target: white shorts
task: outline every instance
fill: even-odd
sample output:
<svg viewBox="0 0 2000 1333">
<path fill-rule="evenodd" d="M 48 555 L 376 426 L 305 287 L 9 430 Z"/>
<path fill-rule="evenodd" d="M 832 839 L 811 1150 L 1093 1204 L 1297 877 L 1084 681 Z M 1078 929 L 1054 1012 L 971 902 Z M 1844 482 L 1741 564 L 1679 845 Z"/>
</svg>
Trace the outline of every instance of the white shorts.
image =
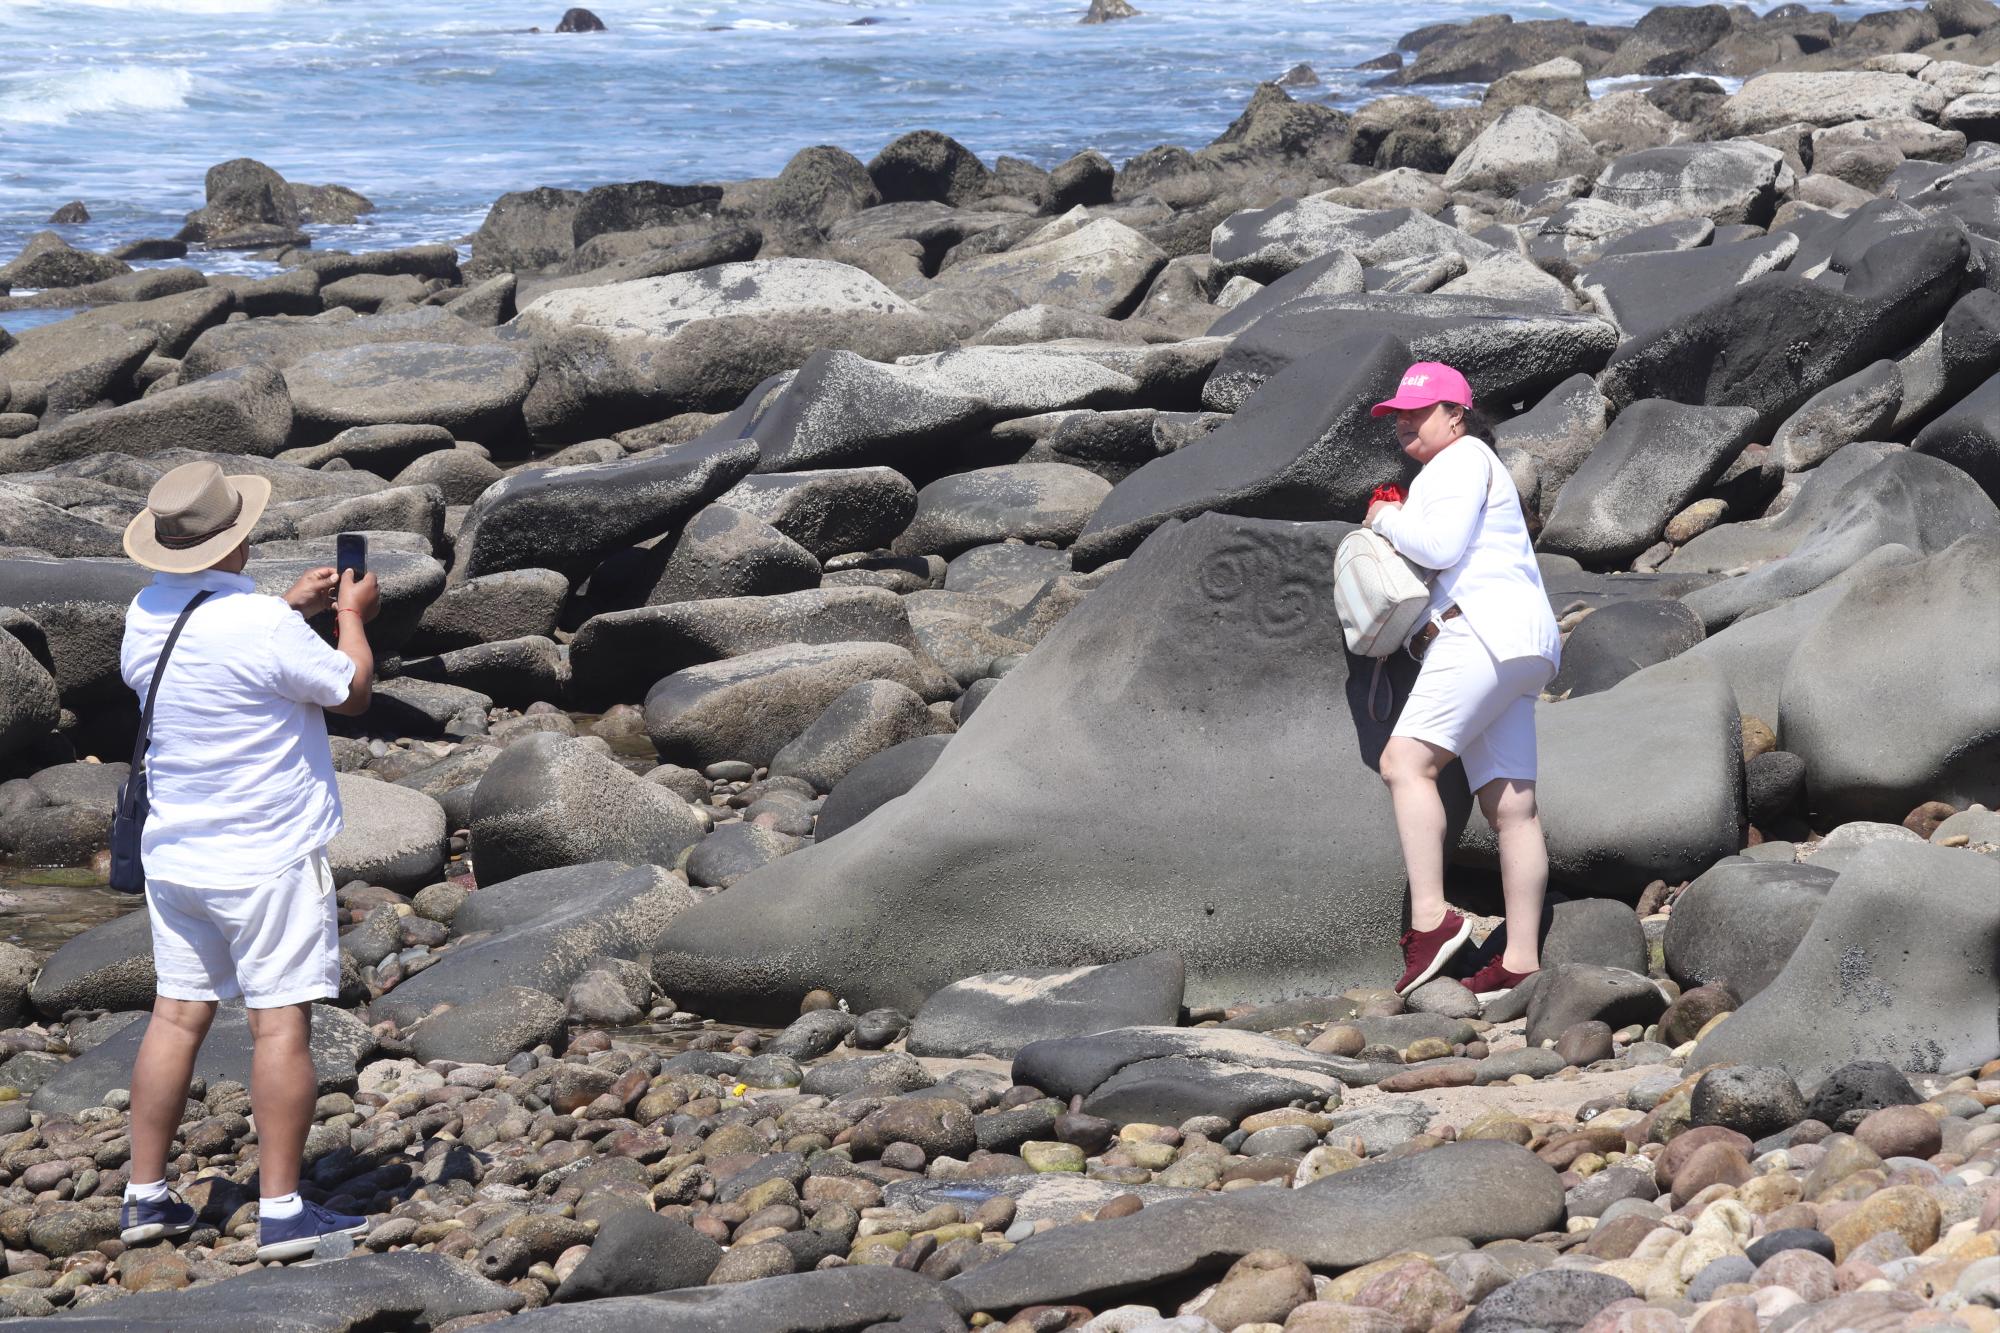
<svg viewBox="0 0 2000 1333">
<path fill-rule="evenodd" d="M 340 971 L 337 909 L 331 866 L 324 850 L 308 855 L 261 884 L 248 888 L 218 889 L 184 886 L 149 878 L 147 882 L 158 996 L 186 1001 L 214 1001 L 241 997 L 249 1008 L 274 1008 L 339 995 Z"/>
<path fill-rule="evenodd" d="M 1417 681 L 1391 732 L 1442 747 L 1461 759 L 1469 787 L 1475 792 L 1497 778 L 1534 781 L 1538 769 L 1534 709 L 1539 693 L 1553 673 L 1553 666 L 1539 655 L 1499 661 L 1490 654 L 1463 616 L 1445 622 L 1425 653 Z"/>
</svg>

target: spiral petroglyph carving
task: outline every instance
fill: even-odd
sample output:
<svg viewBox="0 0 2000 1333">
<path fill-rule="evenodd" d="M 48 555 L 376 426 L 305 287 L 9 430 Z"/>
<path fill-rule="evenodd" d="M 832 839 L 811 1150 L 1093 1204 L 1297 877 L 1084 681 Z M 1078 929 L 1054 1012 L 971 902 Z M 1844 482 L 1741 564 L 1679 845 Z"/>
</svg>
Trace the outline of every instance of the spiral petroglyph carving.
<svg viewBox="0 0 2000 1333">
<path fill-rule="evenodd" d="M 1331 596 L 1334 567 L 1334 548 L 1317 535 L 1276 531 L 1242 532 L 1210 554 L 1202 565 L 1198 581 L 1204 595 L 1230 615 L 1244 618 L 1250 631 L 1264 638 L 1285 638 L 1301 632 L 1322 618 L 1324 599 Z"/>
</svg>

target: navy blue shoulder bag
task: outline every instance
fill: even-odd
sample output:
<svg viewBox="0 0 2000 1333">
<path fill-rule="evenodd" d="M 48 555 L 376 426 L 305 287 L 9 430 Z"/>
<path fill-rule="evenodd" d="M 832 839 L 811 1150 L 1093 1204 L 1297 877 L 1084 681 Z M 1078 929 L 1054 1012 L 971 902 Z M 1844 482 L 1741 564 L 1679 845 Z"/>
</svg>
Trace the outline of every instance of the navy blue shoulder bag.
<svg viewBox="0 0 2000 1333">
<path fill-rule="evenodd" d="M 205 589 L 190 600 L 168 634 L 150 682 L 127 779 L 121 784 L 110 836 L 111 861 L 109 886 L 124 893 L 141 894 L 145 891 L 145 876 L 141 858 L 141 840 L 150 805 L 146 768 L 154 706 L 168 659 L 184 627 L 195 608 L 212 594 Z"/>
</svg>

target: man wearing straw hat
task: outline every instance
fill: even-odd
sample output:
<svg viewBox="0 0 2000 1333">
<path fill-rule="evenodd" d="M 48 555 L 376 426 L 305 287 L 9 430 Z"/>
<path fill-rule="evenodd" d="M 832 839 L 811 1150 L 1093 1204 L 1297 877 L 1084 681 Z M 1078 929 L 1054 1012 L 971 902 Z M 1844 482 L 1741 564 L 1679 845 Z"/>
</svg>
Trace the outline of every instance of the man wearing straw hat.
<svg viewBox="0 0 2000 1333">
<path fill-rule="evenodd" d="M 364 627 L 379 607 L 376 578 L 322 567 L 308 572 L 281 598 L 258 594 L 245 574 L 249 535 L 270 499 L 270 482 L 256 475 L 226 475 L 214 462 L 195 462 L 163 474 L 123 536 L 126 553 L 157 575 L 130 605 L 122 648 L 122 676 L 144 699 L 171 631 L 181 621 L 153 706 L 147 774 L 151 803 L 141 844 L 157 977 L 156 1004 L 135 1061 L 130 1106 L 131 1176 L 121 1214 L 121 1239 L 132 1244 L 188 1232 L 196 1214 L 165 1185 L 166 1159 L 184 1108 L 196 1056 L 221 1000 L 242 997 L 254 1040 L 251 1097 L 259 1148 L 259 1259 L 286 1259 L 309 1253 L 328 1235 L 358 1233 L 366 1219 L 333 1213 L 298 1196 L 302 1149 L 318 1093 L 309 1047 L 311 1002 L 339 993 L 338 927 L 326 847 L 341 826 L 341 811 L 322 709 L 357 715 L 369 705 L 375 664 Z M 337 647 L 330 648 L 305 622 L 330 607 L 336 611 Z"/>
</svg>

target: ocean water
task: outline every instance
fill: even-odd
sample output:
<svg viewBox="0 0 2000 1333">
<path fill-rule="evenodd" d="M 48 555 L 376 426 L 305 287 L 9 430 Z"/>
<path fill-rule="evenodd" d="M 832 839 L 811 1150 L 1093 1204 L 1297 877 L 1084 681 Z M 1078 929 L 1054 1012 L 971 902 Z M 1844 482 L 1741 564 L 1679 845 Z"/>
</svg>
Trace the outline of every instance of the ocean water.
<svg viewBox="0 0 2000 1333">
<path fill-rule="evenodd" d="M 341 182 L 367 194 L 379 207 L 361 226 L 315 228 L 321 247 L 368 248 L 463 238 L 502 192 L 544 184 L 579 187 L 622 179 L 713 180 L 773 174 L 801 147 L 832 142 L 866 159 L 901 131 L 928 126 L 954 135 L 988 160 L 1005 152 L 1049 166 L 1086 147 L 1120 160 L 1162 141 L 1199 147 L 1226 127 L 1259 82 L 1306 61 L 1325 82 L 1296 94 L 1351 108 L 1382 93 L 1350 66 L 1389 49 L 1412 26 L 1496 11 L 1629 24 L 1650 6 L 1630 0 L 1447 0 L 1418 8 L 1377 0 L 1140 0 L 1141 18 L 1079 26 L 1086 0 L 602 0 L 607 33 L 554 35 L 563 0 L 0 0 L 0 261 L 11 257 L 61 203 L 83 199 L 94 221 L 63 230 L 73 244 L 96 247 L 173 232 L 203 197 L 203 172 L 222 159 L 252 155 L 297 182 Z M 189 261 L 210 269 L 265 269 L 242 255 L 196 253 Z M 1440 101 L 1476 95 L 1475 89 L 1429 89 Z"/>
</svg>

